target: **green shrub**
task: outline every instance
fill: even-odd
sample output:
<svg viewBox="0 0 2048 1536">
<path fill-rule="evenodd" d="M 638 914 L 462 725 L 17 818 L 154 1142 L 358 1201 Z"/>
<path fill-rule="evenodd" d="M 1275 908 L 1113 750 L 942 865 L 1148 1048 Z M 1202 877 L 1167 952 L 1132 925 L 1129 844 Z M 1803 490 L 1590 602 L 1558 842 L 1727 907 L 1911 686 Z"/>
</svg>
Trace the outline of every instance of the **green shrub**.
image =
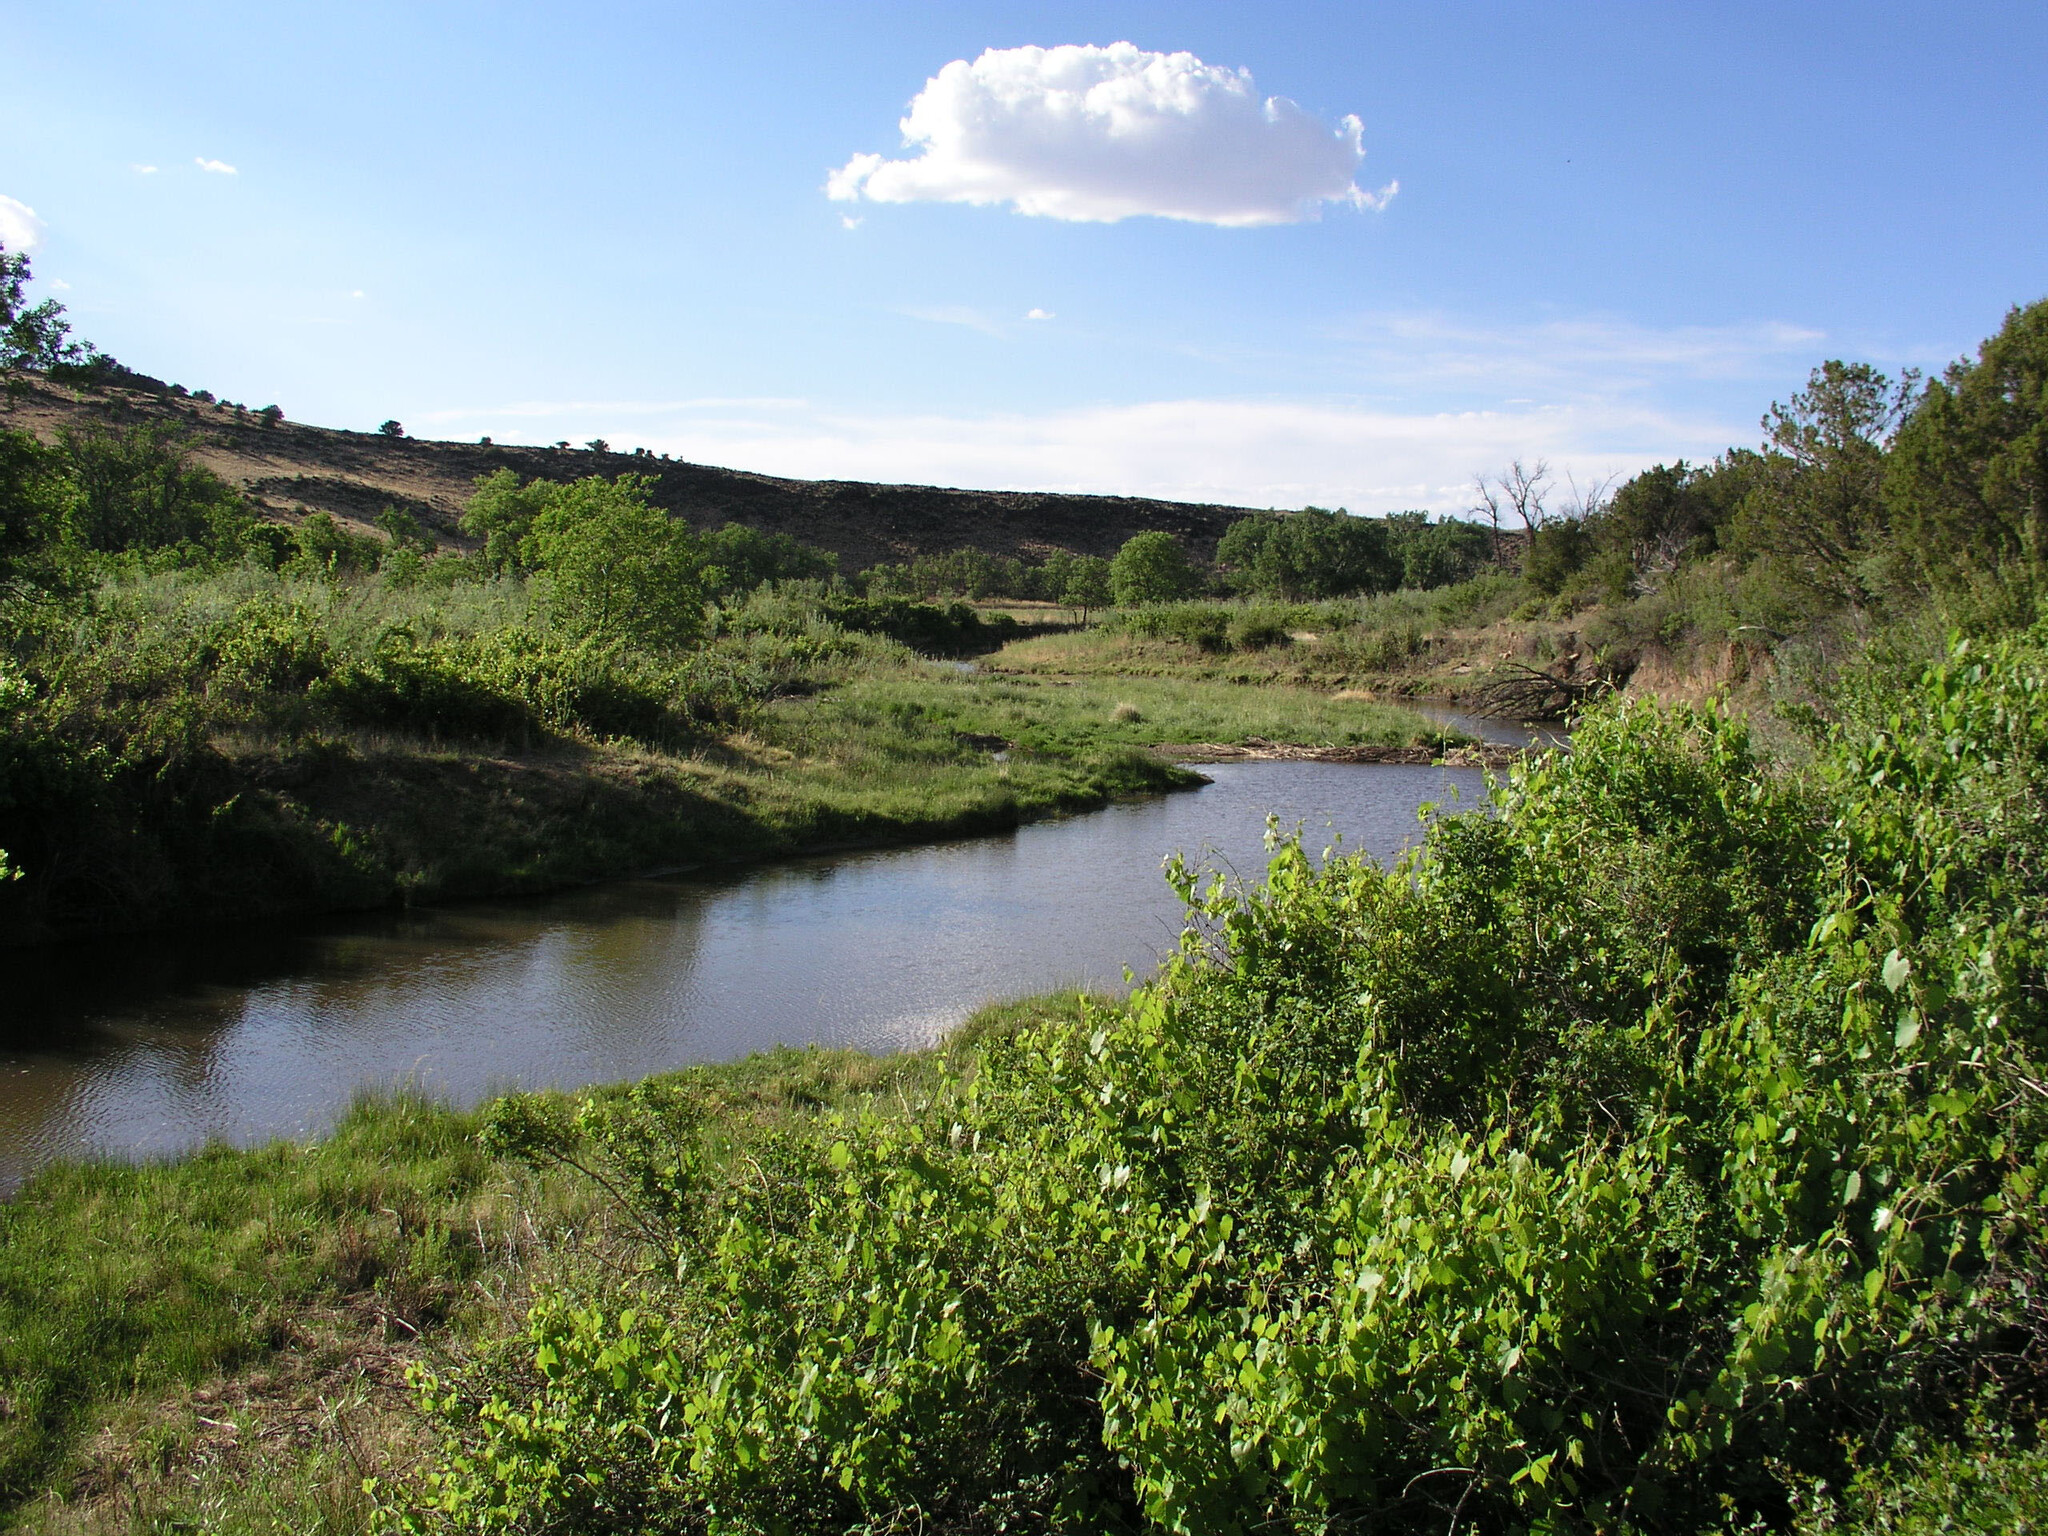
<svg viewBox="0 0 2048 1536">
<path fill-rule="evenodd" d="M 1284 615 L 1264 610 L 1251 610 L 1232 617 L 1227 633 L 1228 645 L 1235 650 L 1265 649 L 1290 644 L 1291 635 Z"/>
<path fill-rule="evenodd" d="M 1221 652 L 1228 649 L 1233 612 L 1224 605 L 1195 603 L 1161 604 L 1120 610 L 1104 628 L 1142 638 L 1177 640 L 1207 652 Z"/>
<path fill-rule="evenodd" d="M 1902 690 L 1863 684 L 1798 778 L 1760 763 L 1741 724 L 1713 713 L 1610 707 L 1589 717 L 1570 752 L 1518 770 L 1488 816 L 1437 819 L 1422 850 L 1393 870 L 1281 848 L 1260 891 L 1173 875 L 1190 908 L 1182 952 L 1128 1004 L 992 1045 L 928 1097 L 775 1126 L 736 1150 L 654 1099 L 596 1107 L 567 1134 L 657 1233 L 654 1268 L 546 1291 L 521 1342 L 474 1374 L 428 1384 L 449 1447 L 409 1523 L 474 1531 L 1249 1530 L 1702 1530 L 1788 1523 L 1816 1478 L 1836 1487 L 1909 1425 L 1938 1440 L 1962 1383 L 2008 1415 L 2028 1413 L 2028 1361 L 2048 1340 L 2038 1303 L 2048 1099 L 2027 1087 L 2048 1075 L 2048 631 L 1983 654 L 1959 649 Z"/>
<path fill-rule="evenodd" d="M 834 597 L 824 600 L 818 612 L 829 622 L 849 630 L 885 635 L 915 650 L 932 655 L 956 655 L 993 650 L 1022 631 L 1020 625 L 1008 614 L 981 615 L 966 603 L 925 604 L 898 597 L 856 598 Z"/>
</svg>

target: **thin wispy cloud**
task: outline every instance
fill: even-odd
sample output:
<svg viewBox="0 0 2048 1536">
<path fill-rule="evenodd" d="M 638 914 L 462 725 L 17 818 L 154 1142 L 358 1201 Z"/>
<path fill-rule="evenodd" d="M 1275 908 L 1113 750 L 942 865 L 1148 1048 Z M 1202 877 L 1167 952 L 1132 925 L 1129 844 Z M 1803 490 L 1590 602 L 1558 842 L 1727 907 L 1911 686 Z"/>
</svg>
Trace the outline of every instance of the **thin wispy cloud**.
<svg viewBox="0 0 2048 1536">
<path fill-rule="evenodd" d="M 805 409 L 810 403 L 803 398 L 766 396 L 762 397 L 696 397 L 670 400 L 552 401 L 523 401 L 497 405 L 455 407 L 415 414 L 419 421 L 439 423 L 471 422 L 491 418 L 560 418 L 628 415 L 643 416 L 728 410 L 793 411 Z"/>
<path fill-rule="evenodd" d="M 131 165 L 131 170 L 135 173 L 141 175 L 157 175 L 160 169 L 156 165 L 136 163 Z"/>
<path fill-rule="evenodd" d="M 1519 325 L 1478 325 L 1433 314 L 1387 313 L 1356 317 L 1335 328 L 1334 338 L 1347 347 L 1353 366 L 1382 385 L 1404 388 L 1468 388 L 1538 397 L 1624 394 L 1681 381 L 1723 381 L 1770 377 L 1781 372 L 1787 362 L 1814 357 L 1828 339 L 1822 331 L 1777 321 L 1711 326 L 1650 327 L 1609 317 L 1562 318 Z"/>
<path fill-rule="evenodd" d="M 239 174 L 236 167 L 221 160 L 202 157 L 195 157 L 195 163 L 203 172 L 233 176 Z"/>
<path fill-rule="evenodd" d="M 1580 404 L 1518 409 L 1427 412 L 1379 409 L 1353 400 L 1181 399 L 1036 413 L 888 413 L 833 410 L 790 399 L 710 398 L 672 401 L 534 401 L 486 409 L 414 413 L 451 435 L 522 433 L 532 440 L 607 438 L 692 461 L 790 477 L 1130 495 L 1258 507 L 1341 506 L 1370 513 L 1411 507 L 1458 513 L 1469 508 L 1471 476 L 1515 459 L 1543 459 L 1584 483 L 1680 456 L 1707 457 L 1745 435 L 1739 424 L 1642 405 Z"/>
<path fill-rule="evenodd" d="M 1123 494 L 1252 506 L 1341 505 L 1367 512 L 1412 507 L 1451 512 L 1466 510 L 1472 473 L 1512 460 L 1542 457 L 1583 481 L 1630 472 L 1678 454 L 1710 455 L 1731 441 L 1731 424 L 1654 410 L 1575 407 L 1421 414 L 1363 408 L 1347 402 L 1169 400 L 1044 414 L 887 416 L 817 414 L 748 440 L 682 432 L 658 445 L 686 457 L 788 475 Z"/>
<path fill-rule="evenodd" d="M 31 253 L 40 246 L 45 228 L 44 222 L 31 207 L 14 198 L 0 195 L 0 243 L 9 251 L 17 253 Z"/>
<path fill-rule="evenodd" d="M 1379 208 L 1399 190 L 1396 182 L 1369 193 L 1354 182 L 1364 158 L 1362 123 L 1355 115 L 1324 123 L 1284 97 L 1260 97 L 1248 71 L 1208 65 L 1191 53 L 1156 53 L 1122 42 L 1111 45 L 996 49 L 945 65 L 913 100 L 900 128 L 912 155 L 898 159 L 862 152 L 829 175 L 826 191 L 835 200 L 886 203 L 929 201 L 1011 206 L 1024 215 L 1103 223 L 1144 215 L 1232 227 L 1293 223 L 1317 217 L 1326 205 Z"/>
<path fill-rule="evenodd" d="M 1007 334 L 1000 322 L 980 311 L 965 305 L 902 306 L 897 312 L 909 318 L 931 323 L 963 327 L 991 336 L 1001 337 Z"/>
</svg>

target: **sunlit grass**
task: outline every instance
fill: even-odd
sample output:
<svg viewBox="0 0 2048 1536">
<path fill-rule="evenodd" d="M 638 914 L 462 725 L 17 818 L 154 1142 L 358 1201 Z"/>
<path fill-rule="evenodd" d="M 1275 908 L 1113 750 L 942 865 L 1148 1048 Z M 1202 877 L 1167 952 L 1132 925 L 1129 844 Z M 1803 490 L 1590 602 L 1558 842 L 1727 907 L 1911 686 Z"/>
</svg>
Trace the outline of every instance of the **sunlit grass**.
<svg viewBox="0 0 2048 1536">
<path fill-rule="evenodd" d="M 445 1363 L 520 1329 L 535 1280 L 572 1271 L 618 1272 L 652 1260 L 636 1231 L 587 1179 L 494 1161 L 476 1141 L 484 1117 L 412 1094 L 362 1097 L 324 1140 L 240 1150 L 217 1146 L 175 1161 L 51 1166 L 0 1209 L 0 1529 L 81 1536 L 170 1530 L 356 1536 L 369 1529 L 374 1506 L 363 1480 L 404 1476 L 428 1446 L 406 1373 L 409 1365 Z M 935 1050 L 878 1056 L 843 1050 L 786 1048 L 650 1080 L 688 1095 L 736 1159 L 751 1138 L 788 1120 L 866 1101 L 885 1108 L 971 1072 L 975 1050 L 1022 1027 L 1077 1018 L 1081 996 L 1067 993 L 987 1007 Z M 555 1098 L 617 1097 L 625 1085 Z"/>
</svg>

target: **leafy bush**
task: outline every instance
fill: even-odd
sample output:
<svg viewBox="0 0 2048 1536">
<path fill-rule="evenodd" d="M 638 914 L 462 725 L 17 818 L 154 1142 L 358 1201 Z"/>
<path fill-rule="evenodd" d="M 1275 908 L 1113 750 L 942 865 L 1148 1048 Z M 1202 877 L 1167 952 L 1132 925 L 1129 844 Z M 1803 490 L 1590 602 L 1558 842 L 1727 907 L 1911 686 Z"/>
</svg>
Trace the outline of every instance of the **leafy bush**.
<svg viewBox="0 0 2048 1536">
<path fill-rule="evenodd" d="M 1187 597 L 1203 588 L 1203 577 L 1177 539 L 1171 533 L 1156 530 L 1139 533 L 1127 540 L 1110 562 L 1108 575 L 1115 601 L 1121 606 L 1168 602 Z"/>
<path fill-rule="evenodd" d="M 1149 605 L 1119 611 L 1104 627 L 1112 631 L 1150 639 L 1170 639 L 1193 645 L 1207 653 L 1227 650 L 1234 613 L 1230 608 L 1215 604 L 1181 603 Z"/>
<path fill-rule="evenodd" d="M 649 1270 L 543 1290 L 524 1341 L 471 1376 L 425 1383 L 449 1442 L 409 1526 L 486 1531 L 1174 1530 L 1698 1530 L 1789 1522 L 1802 1489 L 1850 1477 L 1859 1445 L 1884 1455 L 1903 1427 L 1939 1439 L 1960 1397 L 2026 1416 L 2048 1318 L 2040 1302 L 2048 1058 L 2048 630 L 1980 654 L 1961 646 L 1902 690 L 1863 683 L 1798 778 L 1760 763 L 1741 724 L 1713 713 L 1610 708 L 1499 791 L 1494 814 L 1435 820 L 1424 849 L 1391 870 L 1283 846 L 1258 892 L 1173 874 L 1190 908 L 1182 951 L 1130 1004 L 987 1046 L 923 1100 L 771 1125 L 735 1150 L 654 1089 L 537 1123 L 529 1100 L 499 1106 L 503 1145 L 603 1171 L 652 1234 Z"/>
<path fill-rule="evenodd" d="M 981 615 L 965 603 L 927 604 L 891 597 L 874 598 L 830 598 L 818 610 L 828 622 L 853 631 L 885 635 L 913 649 L 930 655 L 956 655 L 993 650 L 1022 631 L 1017 621 L 1008 614 Z"/>
<path fill-rule="evenodd" d="M 1269 648 L 1289 644 L 1291 637 L 1285 614 L 1268 610 L 1250 610 L 1232 617 L 1227 636 L 1231 648 L 1240 650 Z"/>
<path fill-rule="evenodd" d="M 100 552 L 162 549 L 183 543 L 238 550 L 254 517 L 244 498 L 217 475 L 193 461 L 191 442 L 173 426 L 158 424 L 127 429 L 65 428 L 59 435 L 58 457 L 75 490 L 67 532 L 71 540 L 86 549 Z"/>
</svg>

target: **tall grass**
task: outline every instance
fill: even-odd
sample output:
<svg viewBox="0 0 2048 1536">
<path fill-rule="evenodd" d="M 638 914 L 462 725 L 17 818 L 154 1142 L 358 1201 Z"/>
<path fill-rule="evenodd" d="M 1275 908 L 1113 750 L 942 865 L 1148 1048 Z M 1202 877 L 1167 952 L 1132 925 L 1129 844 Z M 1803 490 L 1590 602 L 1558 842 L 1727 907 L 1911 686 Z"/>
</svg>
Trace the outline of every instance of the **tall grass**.
<svg viewBox="0 0 2048 1536">
<path fill-rule="evenodd" d="M 362 1097 L 324 1140 L 238 1150 L 219 1145 L 171 1162 L 62 1164 L 45 1170 L 0 1210 L 0 1529 L 73 1534 L 183 1530 L 349 1536 L 368 1530 L 374 1503 L 363 1480 L 404 1476 L 427 1444 L 405 1373 L 413 1363 L 454 1360 L 520 1329 L 537 1278 L 630 1271 L 654 1258 L 600 1190 L 572 1172 L 499 1162 L 478 1141 L 490 1111 L 460 1112 L 413 1093 Z M 583 1102 L 617 1106 L 652 1091 L 681 1096 L 712 1126 L 731 1160 L 775 1127 L 861 1102 L 885 1105 L 927 1091 L 941 1072 L 968 1072 L 981 1044 L 1076 1015 L 1080 998 L 1066 994 L 987 1007 L 939 1050 L 876 1058 L 845 1051 L 780 1049 L 727 1065 L 694 1068 L 645 1085 L 546 1096 L 567 1113 Z"/>
</svg>

